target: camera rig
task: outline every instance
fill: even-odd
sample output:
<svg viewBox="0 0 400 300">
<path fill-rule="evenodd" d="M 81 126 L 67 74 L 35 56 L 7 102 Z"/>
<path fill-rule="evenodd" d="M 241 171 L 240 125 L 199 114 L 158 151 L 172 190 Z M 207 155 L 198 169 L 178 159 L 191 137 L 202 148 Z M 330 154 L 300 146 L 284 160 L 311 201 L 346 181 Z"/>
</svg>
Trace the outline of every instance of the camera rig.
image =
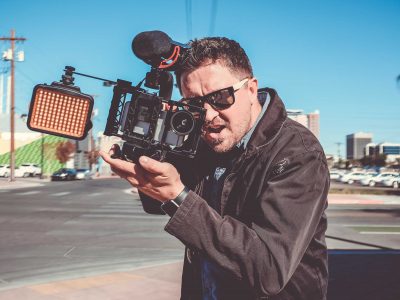
<svg viewBox="0 0 400 300">
<path fill-rule="evenodd" d="M 122 158 L 135 161 L 141 155 L 148 155 L 163 161 L 168 153 L 193 158 L 196 152 L 205 116 L 205 109 L 167 99 L 171 96 L 173 82 L 172 76 L 169 72 L 153 69 L 146 76 L 145 86 L 155 88 L 160 85 L 159 95 L 148 93 L 138 86 L 132 86 L 130 81 L 118 80 L 114 88 L 114 93 L 104 134 L 121 137 L 124 141 L 121 154 Z M 148 78 L 152 79 L 149 83 Z"/>
<path fill-rule="evenodd" d="M 165 33 L 158 31 L 151 31 L 138 34 L 131 43 L 134 54 L 150 65 L 151 69 L 137 86 L 133 86 L 131 82 L 119 79 L 114 81 L 76 72 L 74 67 L 66 66 L 60 82 L 54 82 L 50 85 L 42 84 L 35 86 L 33 93 L 28 116 L 28 127 L 32 130 L 78 140 L 84 139 L 92 126 L 90 118 L 92 113 L 94 100 L 91 96 L 81 92 L 79 87 L 74 85 L 74 74 L 102 81 L 108 85 L 114 85 L 113 95 L 104 134 L 108 136 L 118 136 L 124 141 L 121 152 L 114 155 L 126 160 L 135 161 L 142 155 L 147 155 L 162 161 L 169 155 L 175 155 L 192 158 L 196 153 L 205 117 L 205 109 L 195 106 L 171 100 L 173 85 L 173 77 L 170 72 L 179 68 L 180 55 L 188 46 L 172 41 Z M 140 86 L 144 81 L 144 86 L 160 92 L 151 93 Z"/>
</svg>

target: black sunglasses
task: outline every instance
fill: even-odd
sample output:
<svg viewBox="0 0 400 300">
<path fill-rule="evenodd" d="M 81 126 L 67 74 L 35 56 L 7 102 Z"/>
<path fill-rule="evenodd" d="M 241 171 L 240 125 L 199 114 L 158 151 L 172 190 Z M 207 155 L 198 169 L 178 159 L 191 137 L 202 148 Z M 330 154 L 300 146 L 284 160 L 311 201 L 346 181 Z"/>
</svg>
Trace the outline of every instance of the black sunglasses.
<svg viewBox="0 0 400 300">
<path fill-rule="evenodd" d="M 249 78 L 245 78 L 232 86 L 215 91 L 206 95 L 197 97 L 189 98 L 183 98 L 181 101 L 184 103 L 200 107 L 203 107 L 204 103 L 208 103 L 210 105 L 216 110 L 222 110 L 226 109 L 235 103 L 235 92 L 242 88 L 249 80 Z"/>
</svg>

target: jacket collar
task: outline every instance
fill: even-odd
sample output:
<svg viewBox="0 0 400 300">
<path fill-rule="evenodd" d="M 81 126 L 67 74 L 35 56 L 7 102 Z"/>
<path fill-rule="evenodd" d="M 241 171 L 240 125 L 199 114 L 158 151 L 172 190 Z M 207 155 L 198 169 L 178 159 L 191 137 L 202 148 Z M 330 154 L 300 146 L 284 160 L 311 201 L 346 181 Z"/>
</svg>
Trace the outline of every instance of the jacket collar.
<svg viewBox="0 0 400 300">
<path fill-rule="evenodd" d="M 258 148 L 267 144 L 278 134 L 284 123 L 287 117 L 287 113 L 284 105 L 277 93 L 274 89 L 266 88 L 266 90 L 270 96 L 270 102 L 266 112 L 257 125 L 251 137 L 247 146 L 248 150 L 246 151 L 248 155 L 252 154 Z"/>
</svg>

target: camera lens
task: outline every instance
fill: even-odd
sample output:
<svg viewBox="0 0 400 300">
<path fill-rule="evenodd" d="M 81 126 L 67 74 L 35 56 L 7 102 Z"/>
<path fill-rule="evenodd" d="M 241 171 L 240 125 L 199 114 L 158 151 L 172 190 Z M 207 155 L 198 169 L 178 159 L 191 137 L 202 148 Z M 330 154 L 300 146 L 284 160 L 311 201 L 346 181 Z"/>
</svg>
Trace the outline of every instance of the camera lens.
<svg viewBox="0 0 400 300">
<path fill-rule="evenodd" d="M 193 116 L 190 112 L 186 111 L 176 111 L 171 117 L 170 126 L 171 124 L 171 129 L 178 135 L 187 135 L 193 130 L 195 123 L 194 117 Z"/>
</svg>

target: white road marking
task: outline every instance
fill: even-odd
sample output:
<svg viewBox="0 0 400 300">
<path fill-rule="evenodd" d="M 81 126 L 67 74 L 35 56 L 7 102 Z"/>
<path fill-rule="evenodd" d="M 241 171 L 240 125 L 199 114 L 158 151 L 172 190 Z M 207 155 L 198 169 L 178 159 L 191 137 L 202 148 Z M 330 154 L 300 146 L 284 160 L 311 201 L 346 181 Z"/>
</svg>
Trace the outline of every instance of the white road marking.
<svg viewBox="0 0 400 300">
<path fill-rule="evenodd" d="M 64 257 L 68 257 L 69 255 L 76 247 L 75 246 L 73 247 L 68 251 L 64 254 Z"/>
<path fill-rule="evenodd" d="M 103 195 L 105 194 L 103 193 L 96 192 L 98 193 L 93 193 L 86 195 L 92 197 Z"/>
<path fill-rule="evenodd" d="M 363 231 L 359 233 L 362 234 L 372 234 L 387 235 L 396 235 L 400 234 L 400 232 L 385 232 L 369 231 Z"/>
<path fill-rule="evenodd" d="M 22 195 L 20 196 L 25 195 L 31 195 L 40 193 L 40 191 L 29 191 L 27 192 L 15 193 L 15 195 Z"/>
<path fill-rule="evenodd" d="M 383 227 L 400 227 L 400 225 L 394 224 L 362 224 L 344 224 L 343 227 L 378 227 L 376 228 Z M 337 223 L 338 226 L 341 223 Z"/>
<path fill-rule="evenodd" d="M 59 193 L 52 194 L 49 196 L 64 196 L 72 193 L 70 192 L 61 192 Z"/>
</svg>

